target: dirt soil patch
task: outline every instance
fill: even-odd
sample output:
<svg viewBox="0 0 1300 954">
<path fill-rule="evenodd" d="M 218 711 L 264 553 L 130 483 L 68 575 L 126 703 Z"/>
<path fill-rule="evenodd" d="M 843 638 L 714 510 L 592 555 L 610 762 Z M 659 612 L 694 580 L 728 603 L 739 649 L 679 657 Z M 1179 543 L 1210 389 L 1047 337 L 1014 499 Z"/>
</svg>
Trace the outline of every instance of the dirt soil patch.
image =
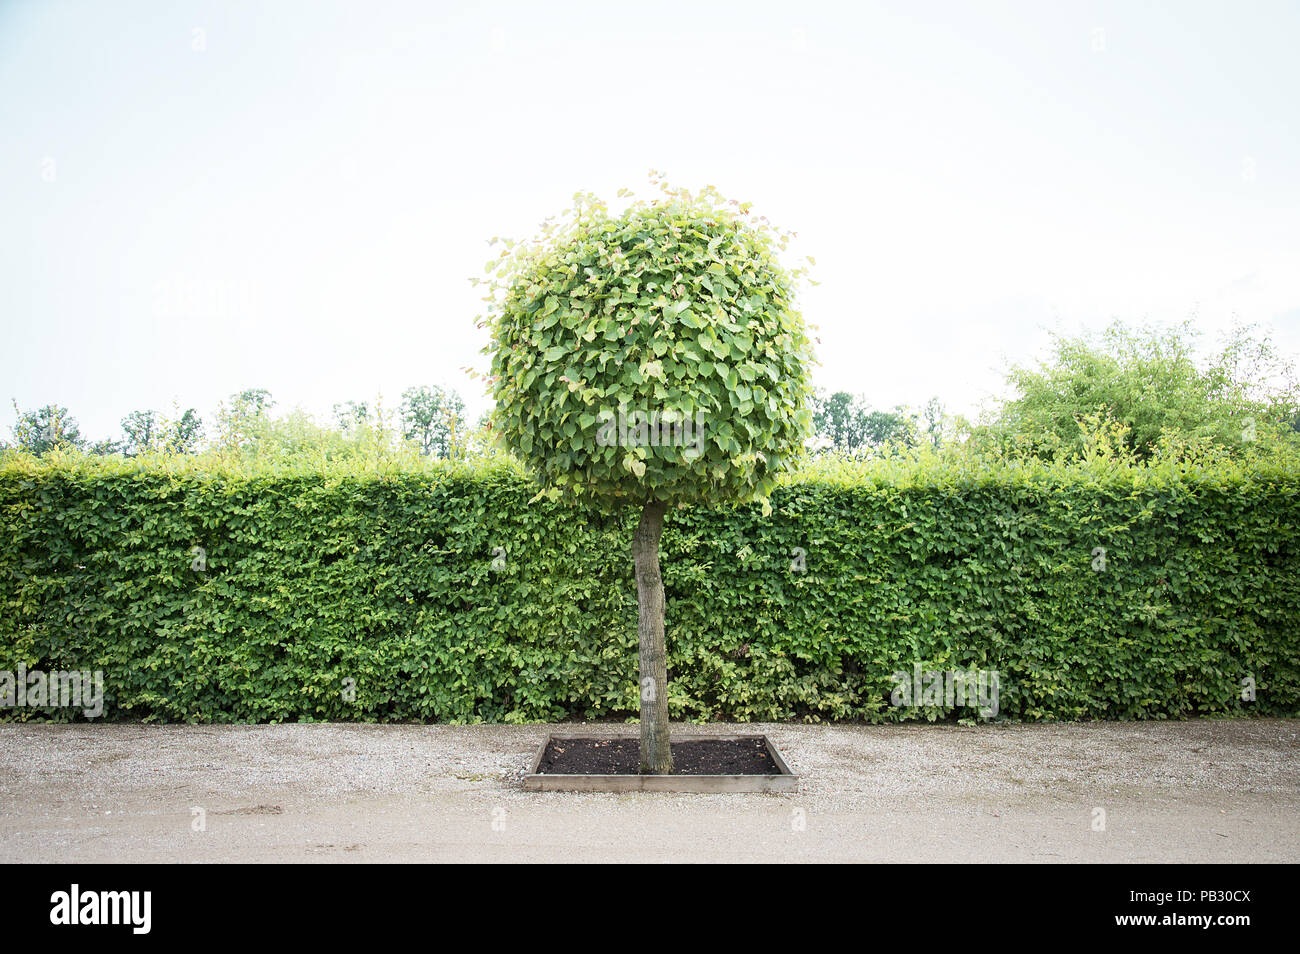
<svg viewBox="0 0 1300 954">
<path fill-rule="evenodd" d="M 674 775 L 781 775 L 761 736 L 755 738 L 691 740 L 671 743 Z M 611 775 L 634 775 L 639 773 L 640 757 L 639 739 L 620 739 L 566 738 L 551 739 L 538 767 L 538 774 Z"/>
</svg>

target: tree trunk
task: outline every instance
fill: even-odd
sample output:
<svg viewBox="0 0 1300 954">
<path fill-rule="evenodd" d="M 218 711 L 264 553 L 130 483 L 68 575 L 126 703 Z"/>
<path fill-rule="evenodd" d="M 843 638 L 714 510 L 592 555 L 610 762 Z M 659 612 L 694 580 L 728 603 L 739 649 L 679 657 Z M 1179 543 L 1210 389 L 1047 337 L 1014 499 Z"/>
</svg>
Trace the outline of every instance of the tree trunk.
<svg viewBox="0 0 1300 954">
<path fill-rule="evenodd" d="M 658 551 L 667 506 L 665 502 L 652 500 L 646 503 L 633 542 L 633 553 L 638 594 L 639 615 L 640 711 L 640 770 L 642 774 L 669 774 L 673 769 L 670 749 L 665 638 L 665 600 L 660 569 Z"/>
</svg>

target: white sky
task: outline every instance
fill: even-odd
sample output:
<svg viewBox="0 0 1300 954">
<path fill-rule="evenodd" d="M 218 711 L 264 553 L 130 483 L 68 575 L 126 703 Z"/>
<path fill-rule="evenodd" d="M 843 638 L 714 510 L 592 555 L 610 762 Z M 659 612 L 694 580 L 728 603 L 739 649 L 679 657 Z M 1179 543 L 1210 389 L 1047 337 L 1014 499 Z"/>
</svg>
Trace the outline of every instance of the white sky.
<svg viewBox="0 0 1300 954">
<path fill-rule="evenodd" d="M 391 407 L 409 384 L 451 384 L 478 410 L 487 401 L 461 368 L 486 366 L 470 275 L 481 274 L 492 235 L 524 235 L 581 190 L 644 189 L 651 167 L 692 188 L 709 182 L 800 234 L 799 253 L 816 256 L 819 285 L 803 296 L 804 315 L 820 329 L 818 385 L 862 393 L 877 407 L 940 398 L 950 410 L 969 411 L 999 386 L 1003 363 L 1041 355 L 1048 329 L 1101 328 L 1113 317 L 1167 323 L 1193 315 L 1210 340 L 1235 317 L 1265 325 L 1289 353 L 1300 349 L 1300 3 L 1269 3 L 681 3 L 195 2 L 0 2 L 0 312 L 6 349 L 0 398 L 31 408 L 55 401 L 69 407 L 89 438 L 117 436 L 119 419 L 133 409 L 195 406 L 207 417 L 221 397 L 247 387 L 268 387 L 281 404 L 326 413 L 334 402 L 383 396 Z"/>
</svg>

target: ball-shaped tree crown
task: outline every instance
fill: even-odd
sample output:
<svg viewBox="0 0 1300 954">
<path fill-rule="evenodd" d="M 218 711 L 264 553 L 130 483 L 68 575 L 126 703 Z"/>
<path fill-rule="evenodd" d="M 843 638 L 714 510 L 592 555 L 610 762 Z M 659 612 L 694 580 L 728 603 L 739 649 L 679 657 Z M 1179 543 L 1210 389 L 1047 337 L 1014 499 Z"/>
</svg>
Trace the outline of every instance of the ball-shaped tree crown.
<svg viewBox="0 0 1300 954">
<path fill-rule="evenodd" d="M 551 490 L 617 501 L 721 502 L 766 499 L 778 473 L 800 449 L 809 424 L 808 379 L 813 356 L 805 325 L 794 304 L 794 282 L 803 270 L 785 271 L 776 258 L 788 238 L 762 221 L 748 221 L 748 207 L 726 202 L 711 188 L 697 194 L 664 188 L 664 198 L 637 202 L 615 216 L 596 198 L 581 193 L 570 215 L 548 223 L 537 240 L 508 247 L 489 267 L 492 305 L 483 322 L 491 328 L 491 384 L 496 401 L 495 425 L 503 441 L 533 467 Z"/>
</svg>

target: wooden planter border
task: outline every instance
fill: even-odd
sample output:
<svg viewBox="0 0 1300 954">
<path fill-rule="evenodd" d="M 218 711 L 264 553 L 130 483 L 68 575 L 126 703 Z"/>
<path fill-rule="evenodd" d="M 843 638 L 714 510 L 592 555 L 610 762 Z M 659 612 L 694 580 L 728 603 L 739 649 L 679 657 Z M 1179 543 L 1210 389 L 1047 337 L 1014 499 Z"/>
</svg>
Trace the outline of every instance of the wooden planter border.
<svg viewBox="0 0 1300 954">
<path fill-rule="evenodd" d="M 554 741 L 594 739 L 599 740 L 624 739 L 629 736 L 566 732 L 547 734 L 538 749 L 523 780 L 523 789 L 527 791 L 603 792 L 608 793 L 639 792 L 708 793 L 797 793 L 799 778 L 793 774 L 774 743 L 764 734 L 723 735 L 674 733 L 671 741 L 732 741 L 762 739 L 780 773 L 772 775 L 677 775 L 555 774 L 538 772 L 546 749 Z"/>
</svg>

